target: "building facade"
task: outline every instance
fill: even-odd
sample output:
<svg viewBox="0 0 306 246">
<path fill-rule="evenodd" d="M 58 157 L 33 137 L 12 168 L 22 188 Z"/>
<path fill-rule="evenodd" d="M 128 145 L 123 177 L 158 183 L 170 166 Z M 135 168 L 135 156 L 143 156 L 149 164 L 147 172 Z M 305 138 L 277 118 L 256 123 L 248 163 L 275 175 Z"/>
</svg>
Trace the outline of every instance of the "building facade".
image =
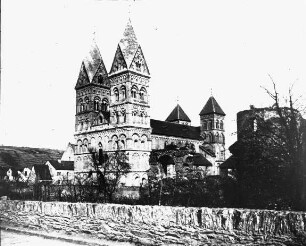
<svg viewBox="0 0 306 246">
<path fill-rule="evenodd" d="M 150 106 L 149 97 L 150 75 L 145 58 L 130 21 L 129 21 L 117 48 L 109 74 L 107 71 L 97 45 L 93 45 L 87 57 L 83 60 L 75 88 L 76 94 L 75 137 L 74 158 L 74 172 L 85 172 L 94 168 L 91 162 L 91 150 L 97 151 L 101 149 L 111 155 L 116 150 L 124 151 L 131 166 L 131 171 L 122 182 L 127 186 L 139 186 L 141 182 L 147 178 L 147 173 L 150 168 L 149 158 L 152 150 L 157 149 L 162 149 L 171 144 L 177 146 L 192 145 L 196 152 L 201 153 L 213 163 L 210 174 L 218 174 L 218 165 L 224 161 L 225 142 L 224 133 L 224 112 L 213 97 L 209 99 L 200 114 L 200 127 L 191 126 L 189 118 L 179 104 L 172 111 L 166 121 L 154 120 L 150 118 Z"/>
</svg>

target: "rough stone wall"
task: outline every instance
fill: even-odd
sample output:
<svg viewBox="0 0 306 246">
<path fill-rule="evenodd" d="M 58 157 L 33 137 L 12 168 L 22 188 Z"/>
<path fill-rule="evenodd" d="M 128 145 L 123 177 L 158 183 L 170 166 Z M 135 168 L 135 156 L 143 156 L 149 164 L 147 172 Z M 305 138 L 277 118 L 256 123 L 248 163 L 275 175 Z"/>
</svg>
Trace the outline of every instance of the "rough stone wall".
<svg viewBox="0 0 306 246">
<path fill-rule="evenodd" d="M 150 245 L 176 244 L 187 245 L 232 245 L 244 245 L 250 243 L 255 246 L 264 243 L 271 243 L 275 245 L 285 245 L 297 239 L 298 235 L 305 235 L 306 229 L 306 212 L 297 212 L 262 210 L 233 209 L 225 208 L 193 208 L 158 206 L 137 206 L 110 204 L 78 203 L 52 202 L 26 201 L 6 201 L 0 201 L 0 215 L 2 224 L 17 225 L 42 230 L 53 230 L 73 234 L 85 233 L 98 238 L 135 242 Z"/>
</svg>

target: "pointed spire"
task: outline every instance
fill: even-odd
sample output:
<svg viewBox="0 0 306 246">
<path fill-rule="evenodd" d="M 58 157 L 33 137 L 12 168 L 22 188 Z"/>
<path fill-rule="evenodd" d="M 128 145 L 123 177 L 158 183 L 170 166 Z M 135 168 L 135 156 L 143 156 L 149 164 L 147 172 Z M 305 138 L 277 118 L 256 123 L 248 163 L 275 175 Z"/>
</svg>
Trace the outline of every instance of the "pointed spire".
<svg viewBox="0 0 306 246">
<path fill-rule="evenodd" d="M 200 115 L 215 114 L 217 114 L 225 116 L 225 114 L 224 112 L 219 105 L 213 96 L 211 96 L 206 103 L 202 110 L 201 109 Z"/>
<path fill-rule="evenodd" d="M 83 61 L 90 81 L 91 82 L 98 69 L 100 64 L 102 63 L 102 58 L 99 49 L 94 41 L 90 48 L 90 50 L 88 54 L 84 59 Z"/>
<path fill-rule="evenodd" d="M 170 114 L 167 118 L 166 121 L 170 122 L 177 121 L 184 121 L 191 122 L 191 121 L 184 111 L 183 110 L 179 104 L 177 104 L 177 105 Z"/>
<path fill-rule="evenodd" d="M 120 40 L 119 45 L 121 49 L 121 51 L 125 59 L 127 66 L 129 67 L 132 61 L 137 50 L 139 45 L 132 25 L 131 22 L 130 17 L 129 19 L 124 32 L 123 35 L 122 39 Z"/>
</svg>

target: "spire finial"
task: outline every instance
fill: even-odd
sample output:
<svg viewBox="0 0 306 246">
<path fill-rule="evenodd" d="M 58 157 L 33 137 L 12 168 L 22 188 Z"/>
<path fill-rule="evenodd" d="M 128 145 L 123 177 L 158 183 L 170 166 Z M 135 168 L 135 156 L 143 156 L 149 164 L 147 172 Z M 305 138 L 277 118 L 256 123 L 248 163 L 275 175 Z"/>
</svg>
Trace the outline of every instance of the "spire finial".
<svg viewBox="0 0 306 246">
<path fill-rule="evenodd" d="M 96 27 L 94 24 L 94 29 L 92 35 L 93 44 L 94 43 L 96 43 Z"/>
<path fill-rule="evenodd" d="M 211 87 L 211 96 L 213 96 L 213 91 Z"/>
<path fill-rule="evenodd" d="M 179 96 L 177 96 L 176 99 L 177 104 L 179 104 Z"/>
</svg>

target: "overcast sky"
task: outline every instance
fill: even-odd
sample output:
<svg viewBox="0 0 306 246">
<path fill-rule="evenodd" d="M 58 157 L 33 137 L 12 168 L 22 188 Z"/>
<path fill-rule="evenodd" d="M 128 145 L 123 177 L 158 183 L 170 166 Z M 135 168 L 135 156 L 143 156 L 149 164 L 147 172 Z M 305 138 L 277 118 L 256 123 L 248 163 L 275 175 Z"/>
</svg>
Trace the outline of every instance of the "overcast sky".
<svg viewBox="0 0 306 246">
<path fill-rule="evenodd" d="M 1 93 L 0 144 L 9 145 L 64 149 L 69 141 L 73 141 L 75 106 L 75 86 L 82 60 L 88 52 L 94 37 L 100 49 L 106 68 L 110 70 L 117 46 L 129 17 L 130 17 L 139 42 L 144 53 L 151 75 L 150 89 L 151 118 L 164 120 L 176 105 L 178 96 L 179 103 L 192 121 L 192 125 L 199 126 L 199 113 L 211 94 L 211 89 L 214 96 L 226 114 L 225 126 L 227 148 L 236 140 L 236 113 L 253 105 L 257 107 L 269 106 L 273 103 L 260 86 L 272 88 L 268 73 L 274 78 L 281 92 L 285 93 L 289 85 L 295 81 L 295 96 L 303 96 L 302 102 L 306 105 L 306 1 L 257 0 L 171 1 L 123 1 L 29 0 L 3 0 L 2 4 L 1 83 Z"/>
</svg>

